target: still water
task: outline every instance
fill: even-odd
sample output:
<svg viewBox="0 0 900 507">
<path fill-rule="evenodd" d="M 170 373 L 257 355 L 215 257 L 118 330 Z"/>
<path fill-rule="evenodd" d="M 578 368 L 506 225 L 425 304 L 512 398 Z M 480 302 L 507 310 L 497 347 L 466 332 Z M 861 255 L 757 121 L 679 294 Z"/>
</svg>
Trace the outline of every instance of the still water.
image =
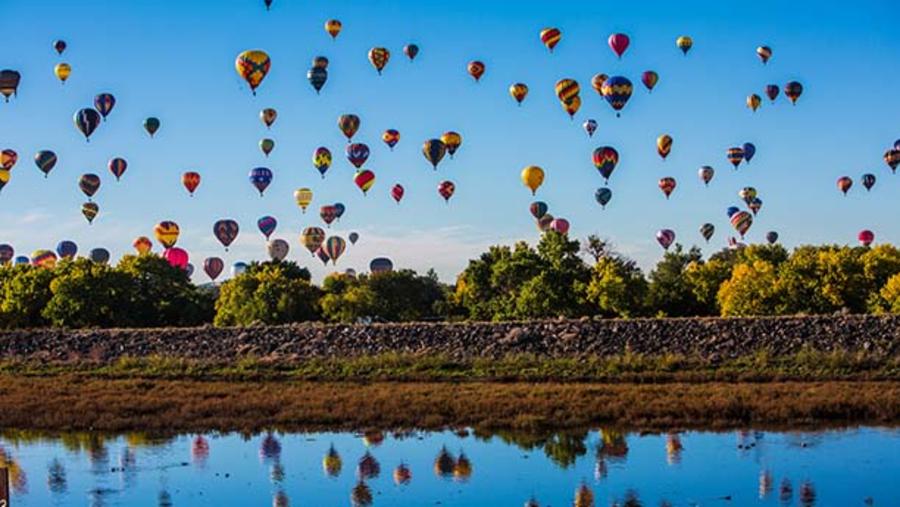
<svg viewBox="0 0 900 507">
<path fill-rule="evenodd" d="M 638 506 L 750 505 L 833 506 L 900 505 L 900 429 L 863 429 L 817 432 L 693 432 L 643 435 L 606 429 L 552 434 L 483 433 L 468 431 L 429 433 L 349 433 L 188 435 L 161 439 L 139 434 L 106 436 L 84 433 L 50 437 L 23 432 L 0 432 L 0 466 L 9 469 L 12 507 L 63 506 L 333 506 L 350 505 L 403 506 Z"/>
</svg>

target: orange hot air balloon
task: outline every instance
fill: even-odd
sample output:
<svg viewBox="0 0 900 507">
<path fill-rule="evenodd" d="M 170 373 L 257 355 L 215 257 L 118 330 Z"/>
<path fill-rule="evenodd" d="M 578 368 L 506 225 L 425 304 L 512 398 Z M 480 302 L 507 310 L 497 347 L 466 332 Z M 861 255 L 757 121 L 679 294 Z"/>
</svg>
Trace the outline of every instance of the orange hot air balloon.
<svg viewBox="0 0 900 507">
<path fill-rule="evenodd" d="M 182 183 L 189 193 L 192 198 L 194 192 L 199 185 L 201 180 L 201 177 L 199 173 L 191 171 L 187 171 L 182 176 Z"/>
<path fill-rule="evenodd" d="M 552 53 L 557 44 L 560 42 L 562 35 L 560 30 L 556 28 L 546 28 L 540 32 L 540 37 L 541 41 L 548 49 Z"/>
<path fill-rule="evenodd" d="M 659 155 L 665 160 L 671 151 L 673 141 L 672 137 L 666 134 L 664 134 L 658 137 L 657 144 L 657 150 Z"/>
<path fill-rule="evenodd" d="M 151 250 L 153 245 L 150 239 L 144 236 L 140 236 L 134 240 L 132 246 L 137 251 L 139 255 L 143 255 L 149 253 Z"/>
<path fill-rule="evenodd" d="M 581 100 L 579 96 L 576 96 L 569 100 L 565 102 L 561 102 L 563 109 L 570 115 L 570 119 L 574 119 L 574 115 L 577 113 L 580 108 L 581 104 Z"/>
<path fill-rule="evenodd" d="M 509 89 L 510 94 L 517 102 L 520 105 L 526 97 L 528 93 L 528 86 L 523 83 L 516 83 L 511 85 Z"/>
<path fill-rule="evenodd" d="M 761 97 L 755 93 L 748 96 L 746 100 L 747 107 L 751 109 L 754 113 L 759 108 L 762 102 Z"/>
<path fill-rule="evenodd" d="M 271 61 L 267 53 L 261 50 L 247 50 L 238 55 L 235 62 L 236 71 L 249 85 L 253 94 L 256 95 L 256 89 L 262 82 L 270 70 L 271 65 Z"/>
<path fill-rule="evenodd" d="M 609 79 L 608 75 L 601 73 L 599 73 L 592 77 L 591 83 L 592 87 L 598 94 L 603 95 L 602 91 L 602 87 L 605 81 Z"/>
<path fill-rule="evenodd" d="M 448 131 L 443 134 L 440 139 L 444 144 L 447 152 L 452 160 L 453 159 L 454 155 L 462 143 L 462 138 L 460 134 L 456 132 L 452 131 Z"/>
<path fill-rule="evenodd" d="M 555 90 L 557 97 L 560 101 L 565 103 L 578 96 L 580 92 L 580 85 L 573 79 L 565 78 L 558 81 L 555 86 Z"/>
<path fill-rule="evenodd" d="M 390 57 L 390 52 L 386 48 L 380 47 L 374 47 L 369 51 L 368 56 L 369 60 L 380 76 Z"/>
<path fill-rule="evenodd" d="M 478 60 L 470 62 L 467 66 L 467 70 L 470 75 L 478 82 L 479 82 L 486 69 L 484 63 Z"/>
<path fill-rule="evenodd" d="M 334 39 L 338 36 L 342 29 L 342 22 L 336 19 L 331 19 L 325 22 L 324 27 L 327 33 Z"/>
</svg>

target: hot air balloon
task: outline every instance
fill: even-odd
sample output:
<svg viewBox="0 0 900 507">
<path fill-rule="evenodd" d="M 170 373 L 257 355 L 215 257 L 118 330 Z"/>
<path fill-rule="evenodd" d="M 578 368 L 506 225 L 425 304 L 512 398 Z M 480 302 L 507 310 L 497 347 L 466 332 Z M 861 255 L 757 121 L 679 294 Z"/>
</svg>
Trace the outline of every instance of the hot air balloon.
<svg viewBox="0 0 900 507">
<path fill-rule="evenodd" d="M 526 166 L 521 173 L 521 177 L 523 184 L 531 190 L 533 195 L 535 194 L 537 189 L 541 186 L 544 180 L 544 173 L 543 169 L 537 166 Z"/>
<path fill-rule="evenodd" d="M 395 184 L 391 190 L 391 195 L 394 200 L 399 204 L 403 197 L 405 192 L 405 190 L 403 186 L 399 184 Z"/>
<path fill-rule="evenodd" d="M 896 150 L 900 150 L 900 139 L 899 139 L 895 141 L 893 147 Z"/>
<path fill-rule="evenodd" d="M 360 124 L 360 118 L 354 114 L 343 114 L 338 119 L 338 124 L 339 128 L 347 138 L 349 143 L 354 135 L 358 131 Z"/>
<path fill-rule="evenodd" d="M 269 11 L 273 2 L 273 0 L 264 0 L 264 5 L 266 6 L 266 10 Z"/>
<path fill-rule="evenodd" d="M 11 177 L 11 173 L 9 170 L 1 169 L 0 170 L 0 190 L 2 190 L 8 183 Z"/>
<path fill-rule="evenodd" d="M 110 258 L 110 252 L 104 248 L 100 247 L 92 249 L 89 253 L 88 257 L 91 261 L 97 264 L 107 264 Z"/>
<path fill-rule="evenodd" d="M 423 144 L 423 149 L 422 149 L 424 157 L 433 165 L 434 170 L 436 170 L 437 166 L 444 156 L 447 150 L 446 145 L 439 139 L 430 139 Z"/>
<path fill-rule="evenodd" d="M 754 93 L 748 96 L 746 100 L 746 104 L 748 108 L 750 108 L 754 113 L 758 109 L 761 104 L 762 100 L 759 95 Z"/>
<path fill-rule="evenodd" d="M 603 84 L 601 89 L 601 93 L 614 110 L 617 111 L 617 117 L 620 116 L 619 111 L 626 105 L 632 94 L 633 90 L 632 83 L 627 78 L 620 76 L 613 76 L 606 80 Z"/>
<path fill-rule="evenodd" d="M 730 220 L 732 225 L 742 238 L 743 238 L 746 233 L 752 224 L 753 218 L 751 214 L 745 211 L 739 211 L 731 216 Z"/>
<path fill-rule="evenodd" d="M 560 30 L 556 28 L 546 28 L 540 31 L 540 40 L 548 49 L 552 53 L 554 48 L 558 44 L 561 39 L 562 35 Z"/>
<path fill-rule="evenodd" d="M 612 190 L 606 187 L 600 187 L 595 192 L 595 199 L 599 205 L 600 204 L 602 209 L 605 209 L 605 206 L 608 204 L 612 197 Z"/>
<path fill-rule="evenodd" d="M 592 158 L 593 163 L 606 182 L 613 172 L 619 160 L 618 152 L 614 148 L 607 146 L 595 148 Z"/>
<path fill-rule="evenodd" d="M 372 274 L 391 272 L 393 269 L 393 264 L 391 260 L 387 258 L 382 257 L 378 257 L 371 260 L 369 265 L 369 269 Z"/>
<path fill-rule="evenodd" d="M 302 231 L 301 238 L 301 242 L 305 248 L 309 250 L 313 256 L 316 252 L 320 247 L 324 241 L 326 234 L 324 230 L 318 227 L 307 227 Z"/>
<path fill-rule="evenodd" d="M 143 123 L 143 126 L 146 132 L 153 138 L 155 134 L 159 129 L 161 124 L 159 119 L 155 117 L 147 117 Z"/>
<path fill-rule="evenodd" d="M 393 478 L 396 485 L 406 485 L 410 483 L 412 477 L 412 473 L 409 467 L 402 463 L 396 467 L 393 472 Z"/>
<path fill-rule="evenodd" d="M 336 450 L 332 444 L 323 459 L 323 468 L 326 474 L 330 477 L 338 477 L 342 468 L 342 460 L 339 454 Z"/>
<path fill-rule="evenodd" d="M 676 39 L 676 46 L 681 50 L 685 56 L 689 52 L 693 45 L 692 37 L 686 36 L 681 36 Z"/>
<path fill-rule="evenodd" d="M 539 231 L 544 232 L 550 230 L 550 226 L 555 218 L 550 214 L 548 213 L 536 220 L 536 224 Z"/>
<path fill-rule="evenodd" d="M 335 209 L 335 215 L 338 221 L 340 221 L 340 219 L 343 215 L 345 213 L 346 209 L 345 205 L 342 203 L 338 202 L 333 205 Z"/>
<path fill-rule="evenodd" d="M 748 203 L 748 207 L 752 212 L 755 217 L 760 210 L 762 206 L 763 202 L 759 197 L 755 197 Z"/>
<path fill-rule="evenodd" d="M 351 232 L 348 236 L 349 242 L 350 240 L 351 245 L 355 245 L 359 238 L 359 234 L 355 232 Z"/>
<path fill-rule="evenodd" d="M 199 173 L 191 171 L 189 171 L 182 174 L 182 183 L 185 188 L 189 193 L 192 197 L 194 192 L 199 185 L 201 181 L 201 177 Z"/>
<path fill-rule="evenodd" d="M 301 188 L 294 191 L 294 198 L 296 203 L 301 209 L 304 214 L 308 206 L 311 202 L 313 197 L 312 191 L 308 188 Z"/>
<path fill-rule="evenodd" d="M 154 233 L 157 240 L 166 249 L 173 247 L 176 243 L 179 237 L 180 229 L 176 223 L 171 221 L 162 221 L 155 226 Z"/>
<path fill-rule="evenodd" d="M 748 205 L 753 199 L 757 197 L 758 193 L 754 187 L 748 186 L 743 188 L 738 192 L 738 196 Z"/>
<path fill-rule="evenodd" d="M 727 158 L 736 170 L 744 157 L 744 153 L 743 148 L 739 147 L 732 147 L 727 149 Z"/>
<path fill-rule="evenodd" d="M 454 155 L 462 143 L 462 138 L 460 134 L 453 131 L 449 131 L 442 134 L 440 140 L 445 144 L 446 150 L 452 160 Z"/>
<path fill-rule="evenodd" d="M 749 164 L 755 155 L 756 149 L 754 144 L 747 142 L 742 145 L 743 157 L 744 161 Z"/>
<path fill-rule="evenodd" d="M 53 44 L 53 46 L 54 50 L 59 54 L 57 55 L 62 55 L 64 51 L 65 51 L 67 47 L 67 43 L 63 40 L 55 40 Z"/>
<path fill-rule="evenodd" d="M 858 235 L 858 240 L 861 245 L 865 247 L 868 247 L 874 242 L 875 236 L 873 232 L 869 230 L 861 230 Z"/>
<path fill-rule="evenodd" d="M 15 251 L 12 246 L 8 244 L 0 244 L 0 265 L 6 265 L 13 259 Z"/>
<path fill-rule="evenodd" d="M 189 257 L 186 251 L 177 247 L 172 247 L 166 249 L 163 253 L 163 257 L 168 261 L 171 266 L 185 270 L 186 270 L 189 262 Z"/>
<path fill-rule="evenodd" d="M 846 196 L 847 192 L 849 191 L 853 184 L 852 178 L 846 176 L 842 176 L 837 181 L 837 186 L 840 191 Z"/>
<path fill-rule="evenodd" d="M 18 158 L 17 152 L 11 149 L 4 149 L 0 154 L 0 169 L 9 171 L 14 167 L 17 162 Z"/>
<path fill-rule="evenodd" d="M 342 28 L 342 24 L 339 20 L 335 19 L 331 19 L 325 22 L 325 29 L 328 34 L 335 40 Z"/>
<path fill-rule="evenodd" d="M 574 115 L 577 113 L 580 108 L 582 102 L 579 96 L 575 96 L 566 102 L 560 102 L 563 108 L 570 117 L 570 119 L 574 119 Z"/>
<path fill-rule="evenodd" d="M 72 68 L 68 63 L 63 62 L 58 64 L 54 67 L 54 73 L 57 78 L 64 84 L 71 74 Z"/>
<path fill-rule="evenodd" d="M 56 266 L 57 257 L 55 253 L 49 250 L 37 250 L 32 253 L 31 259 L 31 263 L 35 266 L 47 268 L 52 268 Z"/>
<path fill-rule="evenodd" d="M 273 139 L 268 138 L 264 138 L 259 141 L 259 145 L 260 149 L 267 158 L 276 145 Z"/>
<path fill-rule="evenodd" d="M 596 120 L 592 119 L 587 119 L 583 124 L 583 128 L 588 135 L 592 137 L 598 126 Z"/>
<path fill-rule="evenodd" d="M 307 79 L 310 84 L 318 94 L 327 82 L 328 76 L 328 72 L 326 68 L 313 66 L 307 72 Z"/>
<path fill-rule="evenodd" d="M 236 221 L 229 219 L 223 219 L 215 222 L 213 226 L 213 231 L 215 236 L 225 248 L 228 252 L 228 248 L 236 238 L 239 232 L 239 226 Z"/>
<path fill-rule="evenodd" d="M 675 178 L 671 177 L 664 177 L 659 180 L 658 185 L 660 189 L 664 194 L 667 200 L 669 197 L 676 187 L 677 185 Z"/>
<path fill-rule="evenodd" d="M 354 176 L 354 182 L 361 191 L 366 195 L 369 189 L 374 185 L 375 179 L 375 174 L 371 170 L 365 169 L 357 172 Z"/>
<path fill-rule="evenodd" d="M 104 120 L 112 111 L 116 103 L 115 97 L 109 93 L 102 93 L 95 96 L 94 101 L 94 107 L 100 114 Z"/>
<path fill-rule="evenodd" d="M 467 66 L 467 70 L 470 75 L 474 78 L 476 82 L 479 82 L 486 69 L 484 63 L 480 61 L 471 61 Z"/>
<path fill-rule="evenodd" d="M 419 47 L 415 44 L 406 44 L 403 49 L 404 54 L 408 57 L 410 61 L 413 61 L 419 53 Z"/>
<path fill-rule="evenodd" d="M 868 192 L 873 187 L 876 182 L 876 178 L 875 175 L 867 173 L 867 174 L 862 175 L 861 180 L 863 185 Z"/>
<path fill-rule="evenodd" d="M 224 262 L 221 258 L 215 257 L 209 257 L 204 260 L 203 265 L 204 271 L 211 280 L 215 281 L 224 269 Z"/>
<path fill-rule="evenodd" d="M 766 46 L 759 46 L 756 51 L 756 52 L 763 64 L 766 64 L 772 55 L 772 51 L 770 47 Z"/>
<path fill-rule="evenodd" d="M 353 143 L 346 146 L 346 154 L 349 161 L 359 170 L 365 163 L 369 157 L 370 151 L 367 145 L 362 143 Z"/>
<path fill-rule="evenodd" d="M 729 218 L 729 219 L 740 210 L 737 206 L 731 206 L 726 209 L 726 214 Z"/>
<path fill-rule="evenodd" d="M 660 135 L 657 140 L 657 149 L 658 153 L 664 161 L 671 151 L 673 141 L 672 137 L 666 134 Z"/>
<path fill-rule="evenodd" d="M 368 56 L 370 62 L 380 75 L 388 62 L 390 57 L 390 52 L 386 48 L 380 47 L 374 47 L 369 51 Z"/>
<path fill-rule="evenodd" d="M 277 111 L 273 108 L 265 108 L 260 111 L 260 120 L 269 128 L 273 125 L 277 118 Z"/>
<path fill-rule="evenodd" d="M 509 87 L 509 93 L 520 106 L 526 97 L 528 93 L 529 89 L 527 85 L 523 83 L 515 83 Z"/>
<path fill-rule="evenodd" d="M 573 79 L 565 78 L 558 81 L 555 86 L 555 91 L 558 99 L 563 103 L 567 103 L 580 94 L 580 85 Z"/>
<path fill-rule="evenodd" d="M 246 263 L 238 261 L 234 263 L 231 268 L 231 272 L 233 277 L 239 276 L 245 273 L 249 267 Z"/>
<path fill-rule="evenodd" d="M 332 155 L 329 149 L 325 147 L 318 147 L 313 154 L 313 165 L 320 173 L 323 179 L 332 162 Z"/>
<path fill-rule="evenodd" d="M 615 33 L 610 35 L 608 39 L 608 45 L 619 58 L 621 58 L 627 49 L 630 43 L 630 38 L 626 34 L 620 33 Z"/>
<path fill-rule="evenodd" d="M 265 190 L 270 184 L 273 178 L 273 174 L 270 169 L 263 167 L 258 167 L 251 170 L 248 176 L 250 183 L 258 190 L 261 197 L 262 197 Z"/>
<path fill-rule="evenodd" d="M 88 173 L 81 176 L 79 182 L 79 187 L 88 198 L 89 202 L 91 198 L 99 189 L 101 182 L 100 178 L 95 174 Z"/>
<path fill-rule="evenodd" d="M 530 212 L 535 219 L 538 220 L 548 213 L 548 206 L 545 202 L 539 201 L 531 203 L 529 208 Z"/>
<path fill-rule="evenodd" d="M 675 232 L 669 229 L 661 229 L 656 234 L 656 238 L 659 244 L 666 250 L 671 246 L 675 239 Z"/>
<path fill-rule="evenodd" d="M 114 175 L 118 182 L 126 170 L 128 165 L 126 160 L 122 158 L 112 158 L 108 163 L 108 168 L 110 172 Z"/>
<path fill-rule="evenodd" d="M 312 67 L 317 68 L 327 69 L 329 64 L 328 58 L 324 56 L 317 56 L 313 58 Z"/>
<path fill-rule="evenodd" d="M 598 73 L 592 77 L 591 82 L 592 87 L 598 94 L 602 96 L 602 89 L 603 83 L 610 77 L 603 73 Z"/>
<path fill-rule="evenodd" d="M 438 184 L 438 192 L 445 200 L 445 202 L 449 202 L 449 200 L 453 195 L 455 191 L 455 184 L 449 180 L 445 180 Z"/>
<path fill-rule="evenodd" d="M 776 231 L 770 231 L 766 233 L 766 239 L 769 244 L 774 244 L 778 241 L 779 235 Z"/>
<path fill-rule="evenodd" d="M 94 108 L 85 108 L 76 112 L 73 119 L 76 127 L 85 137 L 88 142 L 90 137 L 99 125 L 101 121 L 101 116 Z"/>
<path fill-rule="evenodd" d="M 78 249 L 77 244 L 72 241 L 68 240 L 63 240 L 58 243 L 56 249 L 57 254 L 61 258 L 74 258 L 77 253 Z"/>
<path fill-rule="evenodd" d="M 21 76 L 20 73 L 14 70 L 6 69 L 0 71 L 0 92 L 4 97 L 6 102 L 9 102 L 9 97 L 17 94 L 17 90 L 20 83 Z"/>
<path fill-rule="evenodd" d="M 801 83 L 795 81 L 791 81 L 785 85 L 784 90 L 785 96 L 789 98 L 794 106 L 803 91 L 803 87 Z"/>
<path fill-rule="evenodd" d="M 337 211 L 334 205 L 325 205 L 320 207 L 320 217 L 326 224 L 328 227 L 337 217 Z"/>
<path fill-rule="evenodd" d="M 289 252 L 289 244 L 284 239 L 275 239 L 267 243 L 267 252 L 271 260 L 276 262 L 280 262 L 286 258 Z"/>
<path fill-rule="evenodd" d="M 36 165 L 44 174 L 46 178 L 57 163 L 57 156 L 53 151 L 47 150 L 42 150 L 35 155 L 34 160 Z"/>
<path fill-rule="evenodd" d="M 642 82 L 645 86 L 650 93 L 658 82 L 659 78 L 658 74 L 655 71 L 649 70 L 642 73 Z"/>
<path fill-rule="evenodd" d="M 346 248 L 346 243 L 344 239 L 338 236 L 331 236 L 325 240 L 324 249 L 334 264 L 335 264 L 339 258 L 344 252 Z"/>
<path fill-rule="evenodd" d="M 140 236 L 134 240 L 132 244 L 133 248 L 137 251 L 139 255 L 143 255 L 149 253 L 152 248 L 152 243 L 148 237 L 144 236 Z"/>
<path fill-rule="evenodd" d="M 235 62 L 235 67 L 238 74 L 246 81 L 254 96 L 256 93 L 256 89 L 263 81 L 270 69 L 271 65 L 271 61 L 267 53 L 261 50 L 247 50 L 238 55 Z"/>
<path fill-rule="evenodd" d="M 392 129 L 386 129 L 382 135 L 382 139 L 385 144 L 393 151 L 393 149 L 400 140 L 400 134 L 398 130 Z"/>
<path fill-rule="evenodd" d="M 16 256 L 14 260 L 14 264 L 17 265 L 25 265 L 30 264 L 30 260 L 29 257 L 25 256 Z"/>
<path fill-rule="evenodd" d="M 884 157 L 885 163 L 889 166 L 894 174 L 898 165 L 900 165 L 900 148 L 894 148 L 886 151 Z"/>
<path fill-rule="evenodd" d="M 271 235 L 275 230 L 277 226 L 278 222 L 274 217 L 270 216 L 263 216 L 257 220 L 257 225 L 259 230 L 264 236 L 268 240 Z"/>
<path fill-rule="evenodd" d="M 699 177 L 707 187 L 709 183 L 713 178 L 715 174 L 715 170 L 709 166 L 702 166 L 698 171 Z"/>
<path fill-rule="evenodd" d="M 714 234 L 715 230 L 715 226 L 710 223 L 704 223 L 700 228 L 700 233 L 704 238 L 707 244 Z"/>
<path fill-rule="evenodd" d="M 774 84 L 770 84 L 765 86 L 765 94 L 773 104 L 780 92 L 779 86 Z"/>
</svg>

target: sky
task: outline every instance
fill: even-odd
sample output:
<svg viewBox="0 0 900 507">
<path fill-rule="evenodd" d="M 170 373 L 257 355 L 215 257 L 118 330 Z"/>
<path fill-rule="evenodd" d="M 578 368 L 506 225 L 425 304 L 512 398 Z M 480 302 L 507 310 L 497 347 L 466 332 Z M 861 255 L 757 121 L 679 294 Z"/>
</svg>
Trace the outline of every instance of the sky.
<svg viewBox="0 0 900 507">
<path fill-rule="evenodd" d="M 266 258 L 265 240 L 256 227 L 257 217 L 270 214 L 280 221 L 274 236 L 291 243 L 289 258 L 309 267 L 317 280 L 336 269 L 366 270 L 370 259 L 387 255 L 398 266 L 423 271 L 433 267 L 447 283 L 487 246 L 540 239 L 528 206 L 535 199 L 519 179 L 526 165 L 542 166 L 547 178 L 535 197 L 548 203 L 552 215 L 568 219 L 572 238 L 598 234 L 649 269 L 663 254 L 653 235 L 663 227 L 675 230 L 679 244 L 703 246 L 706 255 L 722 248 L 733 234 L 724 209 L 740 203 L 737 191 L 754 185 L 764 204 L 745 241 L 762 242 L 767 231 L 777 230 L 786 246 L 809 243 L 853 244 L 859 229 L 873 229 L 877 242 L 899 243 L 900 176 L 893 176 L 881 157 L 900 135 L 900 104 L 895 91 L 900 78 L 900 44 L 893 1 L 825 2 L 729 1 L 641 2 L 552 2 L 275 0 L 269 13 L 261 0 L 182 1 L 6 0 L 0 3 L 0 66 L 23 74 L 18 96 L 0 106 L 0 147 L 20 153 L 9 184 L 0 192 L 0 242 L 14 245 L 17 256 L 73 239 L 83 253 L 105 246 L 115 258 L 132 251 L 131 242 L 162 220 L 176 220 L 182 231 L 178 242 L 198 268 L 205 257 L 220 256 L 227 264 Z M 324 226 L 317 209 L 333 202 L 343 202 L 348 211 L 326 231 L 345 237 L 354 230 L 361 236 L 333 266 L 324 267 L 298 243 L 305 226 Z M 336 118 L 343 113 L 359 114 L 362 126 L 353 141 L 369 144 L 376 182 L 366 197 L 355 187 Z M 72 115 L 103 91 L 116 95 L 115 109 L 87 143 L 73 125 Z M 263 49 L 271 55 L 272 69 L 254 97 L 233 67 L 236 55 L 245 49 Z M 598 72 L 629 77 L 636 87 L 620 118 L 589 85 Z M 614 197 L 604 211 L 594 200 L 595 189 L 605 184 L 590 160 L 594 148 L 615 146 L 621 159 L 609 183 Z M 421 152 L 422 143 L 450 129 L 463 135 L 462 148 L 433 171 Z M 793 80 L 803 83 L 804 93 L 794 108 L 782 95 L 753 113 L 744 105 L 747 95 Z M 92 226 L 81 215 L 80 174 L 99 173 L 103 184 L 94 199 L 102 210 Z M 553 84 L 566 76 L 581 83 L 582 108 L 572 121 L 559 105 Z M 242 232 L 227 252 L 212 235 L 212 224 L 221 217 L 237 220 Z M 306 71 L 317 54 L 329 58 L 329 80 L 319 96 L 306 81 Z M 756 157 L 735 172 L 724 157 L 727 147 L 754 142 Z M 272 168 L 275 178 L 262 199 L 247 179 L 250 169 L 260 166 Z M 55 151 L 60 161 L 46 180 L 33 163 L 32 155 L 43 148 Z M 312 151 L 326 145 L 336 158 L 324 181 L 311 163 Z M 365 56 L 374 45 L 389 48 L 392 57 L 380 77 Z M 627 32 L 632 44 L 621 60 L 606 45 L 609 34 Z M 540 29 L 557 26 L 564 36 L 552 54 L 539 42 Z M 298 187 L 311 187 L 315 199 L 304 215 L 291 197 Z M 199 171 L 203 180 L 192 198 L 179 181 L 184 171 Z M 130 164 L 120 183 L 105 168 L 110 158 L 124 157 Z M 656 153 L 656 138 L 665 132 L 674 138 L 673 150 L 664 162 Z M 528 83 L 530 93 L 520 108 L 507 92 L 514 82 Z M 488 68 L 478 84 L 466 73 L 466 63 L 477 58 Z M 679 185 L 668 201 L 656 186 L 663 176 L 675 177 Z M 639 83 L 642 71 L 653 69 L 661 78 L 651 94 Z M 280 115 L 270 131 L 259 120 L 260 109 L 274 106 Z M 399 129 L 402 138 L 392 153 L 380 138 L 387 128 Z M 153 140 L 141 128 L 147 116 L 159 116 L 163 125 Z M 63 86 L 53 75 L 54 64 L 71 63 L 74 72 Z M 445 178 L 456 183 L 456 194 L 446 204 L 436 190 Z M 706 189 L 696 175 L 700 165 L 714 166 L 717 176 Z M 343 30 L 334 42 L 322 26 L 330 18 L 342 20 Z M 674 45 L 678 35 L 691 35 L 695 45 L 686 57 Z M 267 159 L 257 147 L 261 137 L 273 137 L 277 147 Z M 845 198 L 834 182 L 845 174 L 857 183 Z M 775 51 L 767 66 L 761 63 L 754 50 L 763 43 Z M 707 246 L 697 229 L 707 221 L 718 229 Z M 860 175 L 873 172 L 879 179 L 870 193 L 861 188 Z M 398 206 L 389 195 L 395 182 L 404 185 L 407 194 Z M 580 127 L 590 117 L 600 124 L 592 139 Z M 421 47 L 412 63 L 401 52 L 407 42 Z M 51 46 L 55 39 L 65 39 L 69 48 L 59 57 Z M 209 280 L 198 269 L 194 281 Z"/>
</svg>

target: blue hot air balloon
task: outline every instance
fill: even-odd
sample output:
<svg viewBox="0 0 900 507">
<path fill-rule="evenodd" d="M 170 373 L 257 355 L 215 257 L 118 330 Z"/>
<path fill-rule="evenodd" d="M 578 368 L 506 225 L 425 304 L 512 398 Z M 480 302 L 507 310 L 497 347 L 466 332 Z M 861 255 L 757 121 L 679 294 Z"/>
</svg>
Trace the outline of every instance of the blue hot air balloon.
<svg viewBox="0 0 900 507">
<path fill-rule="evenodd" d="M 78 249 L 77 245 L 72 241 L 68 240 L 64 240 L 59 242 L 56 248 L 56 252 L 60 258 L 73 258 L 77 253 Z"/>
<path fill-rule="evenodd" d="M 271 235 L 275 230 L 277 226 L 277 221 L 274 217 L 270 216 L 264 216 L 257 220 L 258 227 L 260 231 L 266 238 L 268 240 Z"/>
<path fill-rule="evenodd" d="M 601 206 L 604 210 L 607 203 L 608 204 L 612 197 L 612 190 L 606 187 L 600 187 L 595 192 L 595 199 Z"/>
<path fill-rule="evenodd" d="M 736 213 L 740 211 L 740 208 L 739 208 L 735 206 L 730 206 L 732 207 L 727 208 L 726 213 L 729 218 L 730 218 Z"/>
<path fill-rule="evenodd" d="M 744 159 L 748 164 L 755 155 L 756 149 L 754 144 L 748 142 L 743 144 L 742 148 L 744 153 Z"/>
<path fill-rule="evenodd" d="M 110 256 L 110 252 L 104 248 L 93 248 L 89 253 L 89 259 L 94 262 L 100 264 L 105 264 L 109 262 Z"/>
<path fill-rule="evenodd" d="M 259 192 L 261 197 L 272 180 L 273 174 L 270 169 L 263 167 L 258 167 L 251 170 L 249 174 L 249 180 Z"/>
</svg>

